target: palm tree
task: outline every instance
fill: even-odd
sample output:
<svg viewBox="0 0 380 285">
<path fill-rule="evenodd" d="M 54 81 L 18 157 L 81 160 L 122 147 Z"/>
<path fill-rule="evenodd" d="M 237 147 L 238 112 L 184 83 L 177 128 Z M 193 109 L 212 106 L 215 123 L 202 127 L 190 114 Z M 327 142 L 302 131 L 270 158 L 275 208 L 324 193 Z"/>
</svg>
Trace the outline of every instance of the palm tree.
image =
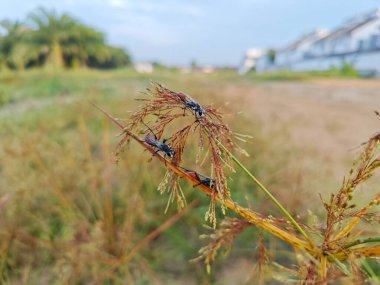
<svg viewBox="0 0 380 285">
<path fill-rule="evenodd" d="M 65 55 L 71 58 L 71 65 L 83 67 L 88 66 L 89 58 L 93 57 L 96 58 L 100 61 L 105 61 L 111 58 L 111 55 L 105 43 L 105 39 L 103 34 L 90 27 L 77 23 L 75 27 L 72 31 L 71 35 L 66 43 Z"/>
<path fill-rule="evenodd" d="M 5 70 L 10 67 L 22 69 L 24 68 L 26 62 L 31 59 L 31 55 L 28 51 L 27 44 L 25 40 L 28 29 L 24 24 L 18 21 L 13 22 L 9 20 L 4 20 L 0 22 L 0 28 L 4 31 L 4 35 L 0 37 L 0 69 Z"/>
<path fill-rule="evenodd" d="M 66 66 L 76 67 L 77 66 L 83 67 L 87 66 L 99 68 L 113 68 L 126 65 L 130 63 L 129 55 L 122 49 L 115 48 L 106 44 L 104 34 L 94 29 L 83 24 L 77 20 L 66 14 L 58 14 L 53 10 L 48 10 L 40 8 L 28 15 L 28 26 L 18 22 L 4 21 L 0 22 L 0 69 L 7 67 L 21 69 L 32 66 L 39 66 L 43 64 L 48 67 L 59 68 Z M 5 31 L 2 34 L 1 29 Z"/>
<path fill-rule="evenodd" d="M 67 43 L 75 28 L 78 22 L 77 20 L 66 14 L 59 15 L 53 10 L 49 11 L 43 8 L 40 8 L 31 13 L 28 17 L 34 29 L 33 34 L 33 42 L 40 51 L 40 52 L 46 59 L 46 65 L 56 68 L 62 68 L 64 65 L 64 51 Z"/>
</svg>

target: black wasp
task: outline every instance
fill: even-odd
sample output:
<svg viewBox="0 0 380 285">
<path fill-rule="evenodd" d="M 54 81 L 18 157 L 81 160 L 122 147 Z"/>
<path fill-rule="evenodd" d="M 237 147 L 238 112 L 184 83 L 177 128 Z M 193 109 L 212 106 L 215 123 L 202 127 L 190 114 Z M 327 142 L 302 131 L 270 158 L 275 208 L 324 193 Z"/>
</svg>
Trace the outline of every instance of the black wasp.
<svg viewBox="0 0 380 285">
<path fill-rule="evenodd" d="M 156 148 L 155 154 L 161 151 L 164 153 L 164 157 L 165 159 L 167 155 L 168 156 L 171 158 L 173 158 L 175 154 L 175 150 L 166 144 L 166 141 L 168 140 L 164 139 L 161 143 L 158 139 L 155 133 L 151 130 L 149 126 L 147 126 L 143 121 L 143 123 L 149 130 L 153 135 L 147 134 L 144 139 L 144 140 L 147 144 Z"/>
<path fill-rule="evenodd" d="M 200 186 L 198 185 L 203 185 L 210 188 L 211 189 L 213 189 L 216 183 L 215 179 L 212 179 L 209 177 L 192 170 L 181 168 L 186 171 L 186 173 L 190 175 L 200 183 L 193 185 L 193 187 Z"/>
<path fill-rule="evenodd" d="M 185 104 L 185 108 L 188 108 L 193 111 L 196 118 L 205 116 L 206 112 L 201 106 L 200 104 L 187 94 L 181 91 L 177 93 L 175 93 L 178 98 Z"/>
</svg>

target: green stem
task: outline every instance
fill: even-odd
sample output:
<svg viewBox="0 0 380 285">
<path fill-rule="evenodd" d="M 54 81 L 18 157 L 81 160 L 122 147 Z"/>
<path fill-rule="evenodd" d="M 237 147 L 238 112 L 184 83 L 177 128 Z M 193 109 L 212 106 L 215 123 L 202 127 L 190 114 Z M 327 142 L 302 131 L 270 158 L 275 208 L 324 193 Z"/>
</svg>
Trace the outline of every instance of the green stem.
<svg viewBox="0 0 380 285">
<path fill-rule="evenodd" d="M 369 237 L 371 238 L 359 239 L 349 244 L 344 247 L 345 249 L 358 245 L 369 243 L 376 242 L 380 242 L 380 237 Z"/>
<path fill-rule="evenodd" d="M 363 267 L 372 280 L 374 284 L 380 284 L 380 279 L 377 275 L 372 268 L 364 258 L 362 261 L 362 263 Z"/>
<path fill-rule="evenodd" d="M 294 226 L 306 239 L 313 247 L 315 245 L 314 244 L 306 233 L 296 221 L 290 214 L 282 205 L 271 193 L 250 171 L 225 147 L 222 143 L 217 140 L 216 140 L 218 143 L 227 153 L 238 166 L 255 182 L 258 186 L 275 204 L 284 214 L 288 219 Z"/>
</svg>

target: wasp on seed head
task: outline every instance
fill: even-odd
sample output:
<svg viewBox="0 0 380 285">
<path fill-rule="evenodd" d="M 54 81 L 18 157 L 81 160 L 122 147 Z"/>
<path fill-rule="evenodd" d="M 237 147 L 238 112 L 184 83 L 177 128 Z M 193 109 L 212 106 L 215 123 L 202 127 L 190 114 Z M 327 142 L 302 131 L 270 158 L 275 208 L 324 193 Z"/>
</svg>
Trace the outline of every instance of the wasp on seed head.
<svg viewBox="0 0 380 285">
<path fill-rule="evenodd" d="M 203 117 L 205 116 L 206 112 L 201 106 L 200 104 L 187 94 L 181 91 L 177 93 L 175 93 L 178 98 L 183 102 L 185 106 L 184 111 L 186 107 L 187 108 L 194 112 L 194 114 L 196 118 Z"/>
<path fill-rule="evenodd" d="M 143 122 L 142 122 L 149 130 L 153 135 L 147 134 L 144 139 L 145 142 L 149 145 L 156 148 L 155 154 L 161 151 L 162 152 L 164 153 L 164 157 L 165 159 L 167 155 L 168 156 L 171 158 L 173 158 L 175 154 L 175 150 L 168 145 L 166 143 L 167 140 L 165 138 L 161 143 L 158 139 L 156 135 L 149 126 L 148 126 Z"/>
<path fill-rule="evenodd" d="M 199 173 L 193 170 L 191 170 L 181 167 L 182 169 L 186 171 L 186 173 L 190 175 L 194 178 L 200 183 L 193 185 L 193 187 L 196 187 L 200 185 L 203 185 L 211 189 L 214 189 L 215 187 L 216 182 L 215 179 L 212 179 L 209 177 Z"/>
</svg>

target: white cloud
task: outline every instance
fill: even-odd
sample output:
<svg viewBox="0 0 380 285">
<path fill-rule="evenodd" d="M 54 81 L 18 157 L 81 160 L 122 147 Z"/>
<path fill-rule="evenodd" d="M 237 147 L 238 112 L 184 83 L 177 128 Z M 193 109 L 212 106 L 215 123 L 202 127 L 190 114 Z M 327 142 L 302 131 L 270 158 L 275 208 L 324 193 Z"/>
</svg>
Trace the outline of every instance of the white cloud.
<svg viewBox="0 0 380 285">
<path fill-rule="evenodd" d="M 123 0 L 106 0 L 106 4 L 107 2 L 111 7 L 120 8 L 124 8 L 128 7 L 128 5 L 127 1 Z"/>
</svg>

